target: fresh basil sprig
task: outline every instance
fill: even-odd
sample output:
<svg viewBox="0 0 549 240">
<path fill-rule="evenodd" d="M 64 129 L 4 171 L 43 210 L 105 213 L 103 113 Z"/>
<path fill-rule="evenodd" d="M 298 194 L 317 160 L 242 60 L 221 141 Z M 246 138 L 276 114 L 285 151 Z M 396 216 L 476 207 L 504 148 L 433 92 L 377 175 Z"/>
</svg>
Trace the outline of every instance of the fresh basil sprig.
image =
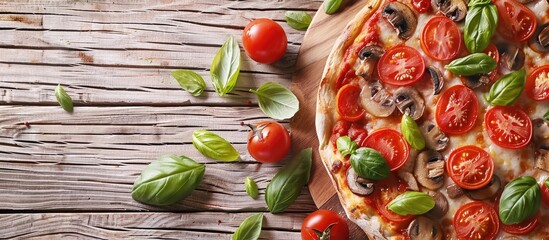
<svg viewBox="0 0 549 240">
<path fill-rule="evenodd" d="M 312 20 L 312 17 L 307 13 L 303 11 L 287 11 L 285 14 L 285 18 L 288 25 L 297 30 L 306 30 L 309 26 Z"/>
<path fill-rule="evenodd" d="M 137 201 L 148 204 L 158 206 L 168 205 L 177 202 L 186 197 L 200 184 L 203 178 L 205 170 L 205 166 L 196 162 L 188 157 L 171 155 L 173 156 L 163 156 L 149 164 L 141 173 L 141 174 L 134 183 L 132 190 L 132 198 Z"/>
<path fill-rule="evenodd" d="M 388 177 L 390 173 L 390 169 L 384 157 L 377 151 L 373 149 L 363 147 L 356 150 L 356 152 L 351 155 L 350 160 L 351 165 L 358 175 L 361 177 L 373 180 L 380 180 Z"/>
<path fill-rule="evenodd" d="M 263 84 L 256 90 L 250 89 L 250 93 L 251 92 L 257 95 L 260 109 L 267 115 L 272 118 L 281 120 L 293 117 L 299 109 L 299 102 L 297 98 L 290 90 L 283 86 L 277 83 L 272 82 L 268 82 Z"/>
<path fill-rule="evenodd" d="M 549 121 L 549 109 L 543 116 L 543 118 L 545 121 Z"/>
<path fill-rule="evenodd" d="M 211 79 L 215 90 L 221 97 L 228 93 L 232 91 L 236 85 L 240 70 L 241 60 L 240 49 L 237 40 L 235 40 L 233 36 L 229 36 L 229 37 L 222 46 L 219 50 L 214 58 L 210 71 Z"/>
<path fill-rule="evenodd" d="M 478 1 L 471 4 L 475 6 L 470 7 L 465 18 L 464 33 L 464 39 L 467 49 L 472 53 L 481 53 L 489 45 L 498 25 L 498 12 L 496 6 L 491 3 L 484 4 L 486 3 Z"/>
<path fill-rule="evenodd" d="M 424 138 L 417 124 L 412 117 L 408 116 L 409 115 L 404 114 L 401 121 L 401 131 L 405 139 L 410 145 L 413 148 L 418 151 L 420 151 L 424 148 L 425 148 L 426 143 Z"/>
<path fill-rule="evenodd" d="M 206 88 L 205 82 L 201 76 L 193 71 L 187 70 L 174 70 L 176 71 L 172 71 L 172 76 L 179 84 L 183 90 L 187 91 L 194 96 L 199 96 L 204 92 L 205 86 Z"/>
<path fill-rule="evenodd" d="M 245 180 L 245 188 L 246 192 L 251 198 L 256 199 L 258 198 L 258 187 L 254 180 L 252 178 L 248 177 L 246 177 Z"/>
<path fill-rule="evenodd" d="M 355 150 L 358 148 L 357 143 L 351 140 L 350 137 L 346 136 L 341 136 L 343 137 L 339 137 L 336 142 L 338 152 L 339 151 L 343 157 L 346 157 L 348 155 L 355 153 Z"/>
<path fill-rule="evenodd" d="M 463 76 L 471 76 L 476 74 L 480 74 L 489 73 L 494 70 L 497 66 L 497 62 L 493 58 L 488 55 L 484 53 L 475 53 L 469 55 L 465 57 L 454 60 L 445 66 L 446 69 L 455 74 Z"/>
<path fill-rule="evenodd" d="M 330 15 L 338 11 L 343 1 L 344 0 L 325 0 L 324 3 L 324 9 L 326 14 L 330 14 Z"/>
<path fill-rule="evenodd" d="M 486 99 L 487 102 L 494 106 L 508 106 L 514 104 L 521 94 L 524 88 L 526 76 L 526 73 L 524 69 L 522 69 L 510 73 L 504 76 L 497 81 L 493 84 Z"/>
<path fill-rule="evenodd" d="M 195 147 L 199 152 L 208 157 L 213 159 L 222 161 L 229 162 L 235 161 L 239 159 L 239 154 L 236 150 L 228 141 L 221 137 L 209 131 L 205 130 L 194 130 L 192 138 L 192 142 Z"/>
<path fill-rule="evenodd" d="M 240 225 L 233 235 L 231 239 L 232 240 L 256 240 L 259 238 L 261 231 L 263 220 L 263 213 L 258 213 L 250 216 L 245 219 Z"/>
<path fill-rule="evenodd" d="M 55 96 L 58 102 L 63 109 L 68 112 L 72 112 L 73 110 L 73 105 L 72 98 L 66 92 L 63 87 L 59 84 L 58 85 L 54 90 Z"/>
<path fill-rule="evenodd" d="M 402 194 L 401 194 L 388 203 L 387 208 L 392 211 L 400 215 L 405 216 L 410 214 L 417 215 L 423 214 L 431 210 L 435 206 L 435 202 L 433 197 L 423 192 L 408 191 Z"/>
<path fill-rule="evenodd" d="M 508 225 L 513 224 L 520 223 L 533 217 L 539 208 L 541 203 L 541 190 L 535 178 L 528 176 L 523 176 L 513 180 L 505 186 L 499 202 L 499 215 L 501 222 Z"/>
<path fill-rule="evenodd" d="M 270 212 L 273 213 L 281 213 L 294 202 L 301 192 L 303 187 L 306 185 L 309 180 L 312 162 L 312 148 L 308 148 L 303 150 L 292 158 L 288 164 L 279 170 L 268 185 L 265 191 L 265 199 Z"/>
</svg>

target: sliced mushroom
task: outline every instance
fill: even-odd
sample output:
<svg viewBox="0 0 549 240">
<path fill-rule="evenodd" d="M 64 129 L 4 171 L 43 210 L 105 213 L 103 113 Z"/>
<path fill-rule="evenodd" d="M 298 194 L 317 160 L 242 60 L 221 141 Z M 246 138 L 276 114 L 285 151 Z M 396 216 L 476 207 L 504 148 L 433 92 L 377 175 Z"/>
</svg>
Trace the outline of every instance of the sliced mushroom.
<svg viewBox="0 0 549 240">
<path fill-rule="evenodd" d="M 414 174 L 419 184 L 424 187 L 430 190 L 436 190 L 443 186 L 444 181 L 443 177 L 444 173 L 445 162 L 443 156 L 439 152 L 432 150 L 425 150 L 418 155 L 416 163 L 414 170 Z"/>
<path fill-rule="evenodd" d="M 472 89 L 474 89 L 480 87 L 480 86 L 489 84 L 490 80 L 489 76 L 485 74 L 476 74 L 476 75 L 465 77 L 460 78 L 463 84 L 468 87 Z"/>
<path fill-rule="evenodd" d="M 538 153 L 535 157 L 535 167 L 544 171 L 549 172 L 549 128 L 548 124 L 542 119 L 533 119 L 534 133 L 534 140 L 533 138 L 535 148 Z"/>
<path fill-rule="evenodd" d="M 451 19 L 456 22 L 458 22 L 464 19 L 467 13 L 467 5 L 465 1 L 463 0 L 432 0 L 431 3 L 434 9 L 439 11 L 441 12 L 447 17 Z"/>
<path fill-rule="evenodd" d="M 400 2 L 394 1 L 395 2 L 390 2 L 383 7 L 382 15 L 396 30 L 400 39 L 406 40 L 412 36 L 416 29 L 417 25 L 417 19 L 412 10 L 406 5 Z"/>
<path fill-rule="evenodd" d="M 449 142 L 449 138 L 432 122 L 430 121 L 426 121 L 421 125 L 420 129 L 422 133 L 422 134 L 425 138 L 426 146 L 430 149 L 432 149 L 438 151 L 442 150 L 446 148 Z"/>
<path fill-rule="evenodd" d="M 433 90 L 433 95 L 438 95 L 442 89 L 444 85 L 444 80 L 443 76 L 439 70 L 433 67 L 427 67 L 426 69 L 429 73 L 433 82 L 433 86 L 434 92 Z"/>
<path fill-rule="evenodd" d="M 415 178 L 412 173 L 403 171 L 399 171 L 398 174 L 398 175 L 403 181 L 407 183 L 408 186 L 407 189 L 413 191 L 418 191 L 420 190 L 416 179 Z"/>
<path fill-rule="evenodd" d="M 379 81 L 368 81 L 362 89 L 361 94 L 361 103 L 364 108 L 371 114 L 377 117 L 386 117 L 392 114 L 395 110 L 396 106 L 394 102 L 393 96 L 385 90 Z"/>
<path fill-rule="evenodd" d="M 502 186 L 502 184 L 500 178 L 496 175 L 494 175 L 488 185 L 479 189 L 473 190 L 469 190 L 463 189 L 464 193 L 470 198 L 474 200 L 485 200 L 490 198 L 494 196 L 498 193 Z"/>
<path fill-rule="evenodd" d="M 420 94 L 415 88 L 409 87 L 402 87 L 397 89 L 394 93 L 394 97 L 397 108 L 404 114 L 407 114 L 415 120 L 417 120 L 422 117 L 425 109 L 425 104 L 423 99 Z"/>
<path fill-rule="evenodd" d="M 498 44 L 497 47 L 500 54 L 500 61 L 503 65 L 505 67 L 510 70 L 516 70 L 520 69 L 524 66 L 525 60 L 525 56 L 524 52 L 521 47 L 518 47 L 514 45 L 505 43 L 506 44 Z"/>
<path fill-rule="evenodd" d="M 365 196 L 371 194 L 374 190 L 374 182 L 359 176 L 358 175 L 353 168 L 349 168 L 347 171 L 347 179 L 348 185 L 350 189 L 353 193 L 361 196 Z"/>
<path fill-rule="evenodd" d="M 535 51 L 540 53 L 549 52 L 549 23 L 545 23 L 547 24 L 540 25 L 536 30 L 536 31 L 533 36 L 530 40 L 529 42 L 529 46 Z"/>
<path fill-rule="evenodd" d="M 357 61 L 357 64 L 355 74 L 364 78 L 368 80 L 370 79 L 373 71 L 378 60 L 384 52 L 383 48 L 377 45 L 369 45 L 362 48 L 359 53 L 359 57 L 360 61 Z"/>
<path fill-rule="evenodd" d="M 435 206 L 429 211 L 425 214 L 427 216 L 433 219 L 439 219 L 446 215 L 448 211 L 449 205 L 448 201 L 444 195 L 438 192 L 434 191 L 429 191 L 428 194 L 432 196 L 435 201 Z"/>
<path fill-rule="evenodd" d="M 442 239 L 442 230 L 439 224 L 432 220 L 426 217 L 422 216 L 418 216 L 416 219 L 411 222 L 407 229 L 408 235 L 411 240 L 438 240 Z"/>
<path fill-rule="evenodd" d="M 448 196 L 449 197 L 453 199 L 460 197 L 463 195 L 464 195 L 463 189 L 458 186 L 454 184 L 451 184 L 446 188 Z"/>
</svg>

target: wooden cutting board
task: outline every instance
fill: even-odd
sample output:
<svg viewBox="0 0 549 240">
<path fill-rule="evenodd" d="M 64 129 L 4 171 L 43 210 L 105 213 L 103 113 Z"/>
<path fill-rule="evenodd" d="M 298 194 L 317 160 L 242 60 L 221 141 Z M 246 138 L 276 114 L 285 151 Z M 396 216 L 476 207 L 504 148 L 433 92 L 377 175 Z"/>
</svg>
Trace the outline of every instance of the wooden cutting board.
<svg viewBox="0 0 549 240">
<path fill-rule="evenodd" d="M 318 140 L 316 136 L 315 124 L 315 118 L 316 100 L 320 79 L 328 56 L 336 40 L 342 32 L 348 23 L 369 0 L 356 0 L 349 3 L 341 9 L 336 14 L 330 15 L 325 14 L 323 6 L 320 7 L 313 19 L 305 35 L 298 55 L 297 64 L 297 71 L 294 75 L 291 88 L 298 98 L 300 102 L 300 111 L 295 115 L 290 123 L 292 134 L 292 142 L 295 152 L 304 148 L 313 147 L 313 166 L 311 178 L 309 184 L 309 189 L 317 207 L 334 210 L 344 216 L 346 216 L 340 204 L 335 190 L 318 154 Z M 351 232 L 351 239 L 368 239 L 363 231 L 348 220 Z"/>
</svg>

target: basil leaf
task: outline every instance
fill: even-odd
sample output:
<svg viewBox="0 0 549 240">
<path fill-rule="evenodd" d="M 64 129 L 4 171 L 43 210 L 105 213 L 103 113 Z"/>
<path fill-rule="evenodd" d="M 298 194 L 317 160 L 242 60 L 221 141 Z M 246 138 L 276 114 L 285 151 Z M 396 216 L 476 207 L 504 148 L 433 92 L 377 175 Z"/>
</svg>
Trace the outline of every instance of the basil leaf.
<svg viewBox="0 0 549 240">
<path fill-rule="evenodd" d="M 483 5 L 487 5 L 493 2 L 490 0 L 470 0 L 468 4 L 469 7 L 479 6 Z"/>
<path fill-rule="evenodd" d="M 454 60 L 444 67 L 454 74 L 465 76 L 471 76 L 477 74 L 489 73 L 497 67 L 497 62 L 491 57 L 484 53 L 475 53 L 465 57 Z"/>
<path fill-rule="evenodd" d="M 246 192 L 251 198 L 256 199 L 258 198 L 258 187 L 254 180 L 252 178 L 248 177 L 246 177 L 245 180 L 245 188 Z"/>
<path fill-rule="evenodd" d="M 543 118 L 545 121 L 549 121 L 549 110 L 544 114 Z"/>
<path fill-rule="evenodd" d="M 63 87 L 59 84 L 58 85 L 54 90 L 55 96 L 58 102 L 63 109 L 68 112 L 72 112 L 73 110 L 73 104 L 72 99 L 65 91 Z"/>
<path fill-rule="evenodd" d="M 132 198 L 137 201 L 152 205 L 160 206 L 172 204 L 190 195 L 193 190 L 200 184 L 203 178 L 205 170 L 205 165 L 200 164 L 189 158 L 184 156 L 161 156 L 158 160 L 154 161 L 148 165 L 134 183 L 132 190 Z"/>
<path fill-rule="evenodd" d="M 341 153 L 343 157 L 345 157 L 350 154 L 354 153 L 357 148 L 357 143 L 351 140 L 350 137 L 346 136 L 341 136 L 343 137 L 339 137 L 336 142 L 337 148 L 337 150 Z"/>
<path fill-rule="evenodd" d="M 336 10 L 340 10 L 339 9 L 343 1 L 344 0 L 325 0 L 324 3 L 324 9 L 326 14 L 330 14 L 330 15 L 338 11 Z"/>
<path fill-rule="evenodd" d="M 377 151 L 373 149 L 364 147 L 358 149 L 355 153 L 351 155 L 350 160 L 352 166 L 359 176 L 365 178 L 373 180 L 380 180 L 385 178 L 389 176 L 390 172 L 389 166 L 383 156 Z"/>
<path fill-rule="evenodd" d="M 387 208 L 392 211 L 400 215 L 405 216 L 410 214 L 417 215 L 423 214 L 429 211 L 435 206 L 435 202 L 433 197 L 423 192 L 408 191 L 399 195 L 390 202 L 388 203 Z"/>
<path fill-rule="evenodd" d="M 549 187 L 549 176 L 547 179 L 546 177 L 545 184 L 548 189 Z"/>
<path fill-rule="evenodd" d="M 203 93 L 206 86 L 204 81 L 202 77 L 198 74 L 192 71 L 188 70 L 174 70 L 176 71 L 172 71 L 172 76 L 179 84 L 183 90 L 187 91 L 193 95 L 194 96 L 199 96 Z"/>
<path fill-rule="evenodd" d="M 464 32 L 464 38 L 465 44 L 468 50 L 472 53 L 479 53 L 483 51 L 489 45 L 497 27 L 498 21 L 498 13 L 497 9 L 495 5 L 491 3 L 484 5 L 471 7 L 468 11 L 465 19 Z"/>
<path fill-rule="evenodd" d="M 426 143 L 424 138 L 417 124 L 414 120 L 414 119 L 409 116 L 405 114 L 404 114 L 401 121 L 401 131 L 404 137 L 411 147 L 418 151 L 423 150 L 421 149 L 425 148 Z"/>
<path fill-rule="evenodd" d="M 217 135 L 209 131 L 205 130 L 197 130 L 193 132 L 192 142 L 196 149 L 205 156 L 210 158 L 227 162 L 235 161 L 239 159 L 239 154 L 236 150 L 228 141 Z"/>
<path fill-rule="evenodd" d="M 229 36 L 229 37 L 222 46 L 219 50 L 214 58 L 210 71 L 211 79 L 215 90 L 220 96 L 224 96 L 227 93 L 231 92 L 234 88 L 236 84 L 239 75 L 241 62 L 240 49 L 238 43 L 233 36 Z"/>
<path fill-rule="evenodd" d="M 312 148 L 308 148 L 303 150 L 298 154 L 292 158 L 288 164 L 279 170 L 268 185 L 265 191 L 265 199 L 270 212 L 273 213 L 281 213 L 293 203 L 309 180 L 312 162 Z"/>
<path fill-rule="evenodd" d="M 256 90 L 250 89 L 250 93 L 251 92 L 257 95 L 259 102 L 260 109 L 267 115 L 272 118 L 279 119 L 280 120 L 293 117 L 299 109 L 299 102 L 296 96 L 289 90 L 280 84 L 271 82 L 267 82 L 262 85 Z"/>
<path fill-rule="evenodd" d="M 248 217 L 241 223 L 239 227 L 235 232 L 232 237 L 231 240 L 256 240 L 259 238 L 262 226 L 263 218 L 263 213 L 258 213 L 252 215 Z"/>
<path fill-rule="evenodd" d="M 539 208 L 541 203 L 541 190 L 535 178 L 528 176 L 524 176 L 515 179 L 505 186 L 499 202 L 499 215 L 501 222 L 508 225 L 513 224 L 520 223 L 533 217 Z"/>
<path fill-rule="evenodd" d="M 486 99 L 487 102 L 494 106 L 508 106 L 513 104 L 519 97 L 524 89 L 526 74 L 525 70 L 521 69 L 510 73 L 504 76 L 497 81 L 493 84 Z"/>
<path fill-rule="evenodd" d="M 303 11 L 287 11 L 285 14 L 285 18 L 288 25 L 297 30 L 306 30 L 309 26 L 312 20 L 312 17 L 307 13 Z"/>
</svg>

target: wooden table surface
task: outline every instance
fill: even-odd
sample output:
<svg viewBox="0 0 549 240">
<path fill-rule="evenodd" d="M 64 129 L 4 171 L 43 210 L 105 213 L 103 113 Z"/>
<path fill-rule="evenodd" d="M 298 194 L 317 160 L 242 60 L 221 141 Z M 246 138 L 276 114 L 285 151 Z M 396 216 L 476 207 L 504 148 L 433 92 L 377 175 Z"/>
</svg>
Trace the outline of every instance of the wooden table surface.
<svg viewBox="0 0 549 240">
<path fill-rule="evenodd" d="M 266 216 L 261 239 L 299 239 L 301 222 L 305 216 L 316 209 L 307 188 L 284 214 L 268 214 L 263 195 L 265 187 L 282 164 L 257 164 L 246 151 L 247 129 L 239 125 L 242 121 L 252 123 L 268 119 L 258 107 L 256 99 L 248 90 L 267 82 L 277 82 L 289 86 L 294 72 L 297 55 L 304 33 L 291 28 L 283 21 L 286 10 L 302 10 L 314 14 L 321 4 L 322 0 L 266 0 L 234 1 L 222 0 L 194 1 L 157 0 L 83 1 L 20 0 L 16 1 L 0 1 L 0 239 L 27 238 L 56 239 L 63 237 L 113 239 L 123 238 L 188 239 L 229 239 L 242 220 L 253 213 L 264 212 Z M 242 70 L 235 90 L 227 97 L 218 97 L 210 83 L 209 67 L 217 50 L 230 34 L 239 40 L 244 27 L 252 18 L 273 18 L 286 30 L 289 42 L 287 53 L 282 60 L 273 65 L 256 64 L 242 52 Z M 172 206 L 159 208 L 138 203 L 131 198 L 131 185 L 145 166 L 162 154 L 183 154 L 207 165 L 204 181 L 188 198 Z M 191 133 L 197 129 L 208 129 L 231 141 L 241 155 L 242 161 L 235 163 L 220 163 L 200 155 L 191 144 Z M 191 69 L 203 76 L 207 83 L 207 90 L 203 97 L 194 97 L 182 90 L 170 74 L 174 69 Z M 75 110 L 71 115 L 60 108 L 54 96 L 54 87 L 60 83 L 74 100 Z M 253 200 L 245 194 L 243 182 L 246 175 L 254 178 L 260 187 L 260 199 Z"/>
</svg>

